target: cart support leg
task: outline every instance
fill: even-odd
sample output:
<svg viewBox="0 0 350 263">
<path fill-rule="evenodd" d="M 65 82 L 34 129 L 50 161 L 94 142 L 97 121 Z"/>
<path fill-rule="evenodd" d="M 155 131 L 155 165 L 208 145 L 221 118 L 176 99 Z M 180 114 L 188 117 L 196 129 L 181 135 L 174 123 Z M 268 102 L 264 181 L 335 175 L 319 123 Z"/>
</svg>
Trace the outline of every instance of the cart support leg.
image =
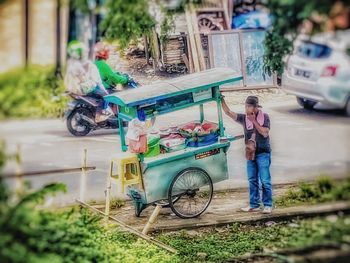
<svg viewBox="0 0 350 263">
<path fill-rule="evenodd" d="M 123 121 L 122 118 L 118 117 L 119 131 L 121 141 L 122 151 L 125 152 L 129 149 L 128 148 L 126 144 L 125 137 L 125 133 L 123 125 Z M 119 105 L 118 108 L 118 112 L 120 112 L 121 111 Z"/>
<path fill-rule="evenodd" d="M 218 115 L 219 125 L 220 137 L 223 137 L 224 136 L 224 132 L 223 119 L 222 112 L 221 101 L 219 100 L 217 100 L 217 107 Z"/>
<path fill-rule="evenodd" d="M 203 104 L 200 104 L 199 109 L 200 107 L 200 122 L 203 123 L 204 119 L 204 109 Z"/>
<path fill-rule="evenodd" d="M 151 226 L 155 223 L 158 216 L 162 207 L 161 205 L 157 205 L 154 210 L 148 221 L 143 230 L 142 233 L 143 234 L 147 235 L 147 233 L 148 233 Z"/>
</svg>

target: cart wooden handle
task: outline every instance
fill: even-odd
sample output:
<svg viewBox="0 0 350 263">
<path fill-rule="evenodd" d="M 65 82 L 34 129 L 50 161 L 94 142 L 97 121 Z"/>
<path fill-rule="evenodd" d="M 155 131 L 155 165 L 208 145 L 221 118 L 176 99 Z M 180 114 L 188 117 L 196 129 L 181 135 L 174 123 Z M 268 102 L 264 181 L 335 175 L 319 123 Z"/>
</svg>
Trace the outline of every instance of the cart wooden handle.
<svg viewBox="0 0 350 263">
<path fill-rule="evenodd" d="M 228 137 L 228 140 L 231 141 L 235 141 L 241 139 L 245 138 L 244 137 L 243 133 L 242 135 L 232 136 L 234 137 Z"/>
</svg>

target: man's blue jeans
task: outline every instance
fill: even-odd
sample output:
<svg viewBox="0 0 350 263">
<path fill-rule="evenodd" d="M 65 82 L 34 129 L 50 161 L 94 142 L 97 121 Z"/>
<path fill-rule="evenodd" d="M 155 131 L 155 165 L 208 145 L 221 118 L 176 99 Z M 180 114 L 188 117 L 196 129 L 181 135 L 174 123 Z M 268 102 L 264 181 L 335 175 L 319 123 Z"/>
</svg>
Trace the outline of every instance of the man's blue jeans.
<svg viewBox="0 0 350 263">
<path fill-rule="evenodd" d="M 254 208 L 258 208 L 260 205 L 259 180 L 262 190 L 262 202 L 264 206 L 272 207 L 272 188 L 270 171 L 271 157 L 271 153 L 260 153 L 256 155 L 255 160 L 247 160 L 247 170 L 249 185 L 250 207 Z"/>
</svg>

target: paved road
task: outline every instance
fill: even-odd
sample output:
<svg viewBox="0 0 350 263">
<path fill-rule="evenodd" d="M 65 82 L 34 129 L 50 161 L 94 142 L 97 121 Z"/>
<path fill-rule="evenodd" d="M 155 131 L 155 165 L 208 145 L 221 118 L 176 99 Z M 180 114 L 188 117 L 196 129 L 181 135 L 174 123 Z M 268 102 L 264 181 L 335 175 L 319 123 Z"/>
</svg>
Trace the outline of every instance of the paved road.
<svg viewBox="0 0 350 263">
<path fill-rule="evenodd" d="M 350 119 L 344 116 L 341 112 L 333 111 L 315 111 L 311 112 L 300 108 L 293 99 L 288 98 L 284 101 L 264 104 L 264 111 L 270 114 L 271 122 L 271 142 L 273 150 L 272 165 L 271 170 L 274 183 L 294 182 L 303 179 L 311 179 L 321 174 L 329 174 L 333 176 L 340 176 L 350 171 Z M 97 131 L 83 138 L 72 137 L 66 130 L 64 121 L 59 120 L 28 120 L 24 121 L 10 121 L 1 123 L 0 136 L 6 139 L 8 152 L 14 152 L 17 143 L 22 146 L 23 170 L 28 171 L 75 167 L 81 164 L 83 149 L 88 149 L 88 164 L 97 166 L 97 170 L 89 173 L 87 198 L 92 199 L 102 199 L 104 195 L 104 188 L 109 158 L 120 153 L 120 146 L 116 130 Z M 230 188 L 246 186 L 244 150 L 244 143 L 242 139 L 231 145 L 228 158 L 230 180 L 218 184 L 217 188 Z M 79 174 L 67 174 L 35 178 L 29 178 L 33 186 L 37 187 L 47 182 L 58 181 L 66 183 L 68 187 L 68 195 L 62 195 L 57 198 L 59 203 L 73 200 L 78 195 L 79 181 Z M 184 123 L 192 119 L 198 119 L 198 108 L 192 108 L 158 118 L 156 124 L 159 128 L 174 123 Z M 227 133 L 235 135 L 242 134 L 242 128 L 225 116 L 225 122 Z M 216 109 L 213 105 L 204 109 L 208 120 L 216 120 Z M 9 163 L 5 169 L 6 173 L 14 170 L 14 163 Z M 232 109 L 239 112 L 243 110 L 243 105 L 234 105 Z"/>
</svg>

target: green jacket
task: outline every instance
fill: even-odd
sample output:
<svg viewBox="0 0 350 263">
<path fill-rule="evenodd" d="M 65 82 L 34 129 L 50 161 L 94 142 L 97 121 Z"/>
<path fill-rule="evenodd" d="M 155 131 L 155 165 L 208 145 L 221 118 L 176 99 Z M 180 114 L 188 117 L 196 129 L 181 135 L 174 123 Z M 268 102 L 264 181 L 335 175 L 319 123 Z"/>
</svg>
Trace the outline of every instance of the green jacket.
<svg viewBox="0 0 350 263">
<path fill-rule="evenodd" d="M 109 65 L 103 60 L 97 60 L 96 59 L 95 64 L 97 67 L 103 83 L 106 89 L 111 88 L 117 85 L 118 84 L 123 84 L 121 85 L 127 84 L 128 80 L 128 77 L 118 72 L 113 71 Z"/>
</svg>

